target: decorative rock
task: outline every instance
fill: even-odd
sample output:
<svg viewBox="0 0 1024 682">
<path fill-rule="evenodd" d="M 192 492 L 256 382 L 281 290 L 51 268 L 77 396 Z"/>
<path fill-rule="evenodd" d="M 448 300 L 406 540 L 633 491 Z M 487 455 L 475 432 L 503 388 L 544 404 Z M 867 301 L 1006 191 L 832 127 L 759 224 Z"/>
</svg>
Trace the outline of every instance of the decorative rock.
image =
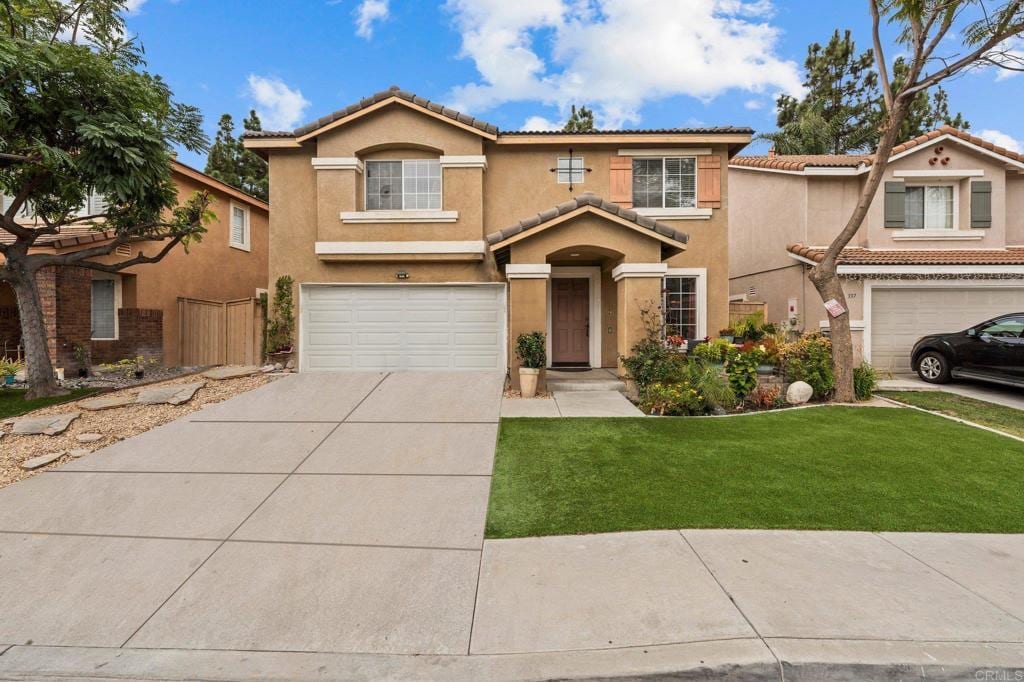
<svg viewBox="0 0 1024 682">
<path fill-rule="evenodd" d="M 135 401 L 139 404 L 162 404 L 179 405 L 189 401 L 199 389 L 203 387 L 206 382 L 193 382 L 195 383 L 168 385 L 156 387 L 143 390 Z"/>
<path fill-rule="evenodd" d="M 21 468 L 25 470 L 33 470 L 47 465 L 59 459 L 66 453 L 62 451 L 60 452 L 50 453 L 32 458 L 21 463 Z"/>
<path fill-rule="evenodd" d="M 250 376 L 261 370 L 255 366 L 222 366 L 204 372 L 201 376 L 215 380 L 223 380 Z"/>
<path fill-rule="evenodd" d="M 94 443 L 99 441 L 103 439 L 103 435 L 98 433 L 84 433 L 76 435 L 76 441 L 80 443 Z"/>
<path fill-rule="evenodd" d="M 284 369 L 284 365 L 282 363 L 278 362 L 274 364 L 274 369 L 279 371 Z"/>
<path fill-rule="evenodd" d="M 290 370 L 294 370 L 296 366 L 295 360 L 294 359 L 290 359 L 285 363 L 285 368 Z"/>
<path fill-rule="evenodd" d="M 267 364 L 260 368 L 260 372 L 265 373 L 269 373 L 275 371 L 276 367 L 274 364 Z"/>
<path fill-rule="evenodd" d="M 135 403 L 135 397 L 132 395 L 123 395 L 119 396 L 102 397 L 80 402 L 79 406 L 88 411 L 97 411 L 127 406 Z"/>
<path fill-rule="evenodd" d="M 68 454 L 73 457 L 76 458 L 92 453 L 88 448 L 76 448 L 68 451 L 67 455 Z"/>
<path fill-rule="evenodd" d="M 801 381 L 796 381 L 791 384 L 787 390 L 786 395 L 786 401 L 792 405 L 798 405 L 803 404 L 810 400 L 813 394 L 813 389 L 808 383 Z"/>
<path fill-rule="evenodd" d="M 65 431 L 68 427 L 80 414 L 79 412 L 30 417 L 19 419 L 15 421 L 12 433 L 22 435 L 57 435 Z"/>
</svg>

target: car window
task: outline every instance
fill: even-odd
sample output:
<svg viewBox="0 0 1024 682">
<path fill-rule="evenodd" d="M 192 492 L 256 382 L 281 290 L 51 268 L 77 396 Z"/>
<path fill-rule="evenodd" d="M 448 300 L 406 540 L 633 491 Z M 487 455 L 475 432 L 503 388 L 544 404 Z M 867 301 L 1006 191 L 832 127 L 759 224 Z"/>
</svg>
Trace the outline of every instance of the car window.
<svg viewBox="0 0 1024 682">
<path fill-rule="evenodd" d="M 997 320 L 985 326 L 981 329 L 980 334 L 999 338 L 1019 339 L 1024 335 L 1024 317 L 1010 317 Z"/>
</svg>

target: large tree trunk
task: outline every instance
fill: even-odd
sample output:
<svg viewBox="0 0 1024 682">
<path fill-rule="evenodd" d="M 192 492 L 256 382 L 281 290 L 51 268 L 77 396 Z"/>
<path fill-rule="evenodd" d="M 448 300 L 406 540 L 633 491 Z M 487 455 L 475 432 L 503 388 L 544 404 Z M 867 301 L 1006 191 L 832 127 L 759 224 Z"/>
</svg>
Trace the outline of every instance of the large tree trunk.
<svg viewBox="0 0 1024 682">
<path fill-rule="evenodd" d="M 44 316 L 33 271 L 21 273 L 9 282 L 13 289 L 17 300 L 21 327 L 29 389 L 26 397 L 29 399 L 54 396 L 66 393 L 57 382 L 47 347 L 47 335 Z"/>
<path fill-rule="evenodd" d="M 853 350 L 849 311 L 837 317 L 829 317 L 830 338 L 832 342 L 832 361 L 835 380 L 835 400 L 841 402 L 855 402 L 853 378 Z M 810 278 L 824 303 L 832 299 L 847 307 L 845 295 L 840 278 L 835 271 L 835 267 L 826 269 L 819 266 L 811 271 Z"/>
</svg>

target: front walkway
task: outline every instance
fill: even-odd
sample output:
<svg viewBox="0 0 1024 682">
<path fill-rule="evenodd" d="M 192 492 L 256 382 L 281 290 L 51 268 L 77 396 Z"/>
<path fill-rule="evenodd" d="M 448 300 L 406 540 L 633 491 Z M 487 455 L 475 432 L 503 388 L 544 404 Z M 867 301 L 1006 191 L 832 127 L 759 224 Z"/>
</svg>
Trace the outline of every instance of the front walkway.
<svg viewBox="0 0 1024 682">
<path fill-rule="evenodd" d="M 1024 389 L 977 381 L 967 380 L 957 380 L 947 384 L 936 385 L 927 383 L 915 376 L 901 376 L 894 379 L 883 380 L 879 381 L 879 390 L 936 390 L 981 400 L 1017 409 L 1024 410 Z"/>
<path fill-rule="evenodd" d="M 677 530 L 482 541 L 503 377 L 489 374 L 349 374 L 292 376 L 0 491 L 0 679 L 472 679 L 507 680 L 662 675 L 705 677 L 726 673 L 742 679 L 901 678 L 942 675 L 976 680 L 975 671 L 1021 666 L 1024 655 L 1024 536 L 790 531 Z"/>
<path fill-rule="evenodd" d="M 501 417 L 506 418 L 526 417 L 545 418 L 570 417 L 644 417 L 643 413 L 621 393 L 617 391 L 554 391 L 551 398 L 536 398 L 532 399 L 506 398 L 501 403 Z"/>
</svg>

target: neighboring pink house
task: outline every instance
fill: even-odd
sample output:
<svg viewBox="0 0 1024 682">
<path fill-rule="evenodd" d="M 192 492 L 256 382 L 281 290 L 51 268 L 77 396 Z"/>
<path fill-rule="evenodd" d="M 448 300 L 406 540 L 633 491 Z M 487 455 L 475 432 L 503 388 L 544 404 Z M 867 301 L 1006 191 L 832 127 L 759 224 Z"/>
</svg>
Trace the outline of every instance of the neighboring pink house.
<svg viewBox="0 0 1024 682">
<path fill-rule="evenodd" d="M 880 370 L 901 373 L 910 372 L 909 352 L 914 342 L 925 334 L 961 330 L 1000 314 L 1024 310 L 1024 156 L 970 134 L 945 126 L 895 147 L 878 194 L 858 235 L 842 255 L 838 271 L 843 277 L 857 354 Z M 795 320 L 800 329 L 828 329 L 828 315 L 806 274 L 850 216 L 873 159 L 870 155 L 734 157 L 730 162 L 730 300 L 766 301 L 769 321 Z"/>
</svg>

